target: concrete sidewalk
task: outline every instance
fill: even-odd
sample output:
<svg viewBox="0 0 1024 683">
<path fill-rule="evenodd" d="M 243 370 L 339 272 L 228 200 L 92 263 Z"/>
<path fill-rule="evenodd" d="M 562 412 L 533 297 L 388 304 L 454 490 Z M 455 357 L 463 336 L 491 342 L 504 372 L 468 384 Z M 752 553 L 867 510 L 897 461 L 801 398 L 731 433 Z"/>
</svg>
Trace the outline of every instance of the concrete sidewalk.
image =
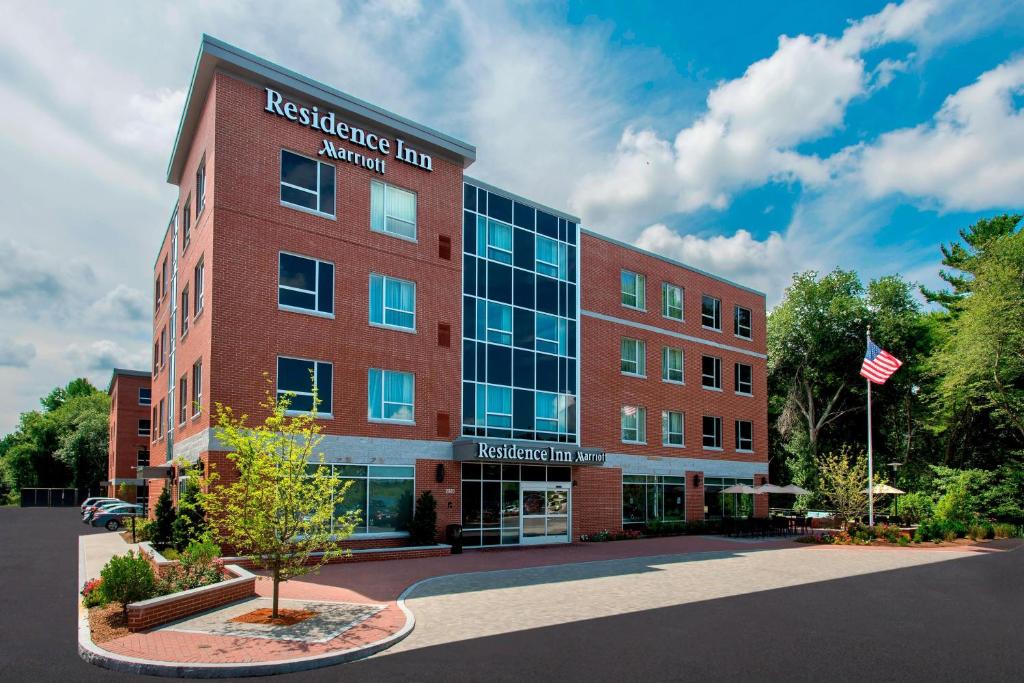
<svg viewBox="0 0 1024 683">
<path fill-rule="evenodd" d="M 131 550 L 138 550 L 138 544 L 130 544 L 125 542 L 119 532 L 106 532 L 106 533 L 82 535 L 85 558 L 85 580 L 90 580 L 99 577 L 102 569 L 110 559 L 116 555 L 122 555 Z"/>
</svg>

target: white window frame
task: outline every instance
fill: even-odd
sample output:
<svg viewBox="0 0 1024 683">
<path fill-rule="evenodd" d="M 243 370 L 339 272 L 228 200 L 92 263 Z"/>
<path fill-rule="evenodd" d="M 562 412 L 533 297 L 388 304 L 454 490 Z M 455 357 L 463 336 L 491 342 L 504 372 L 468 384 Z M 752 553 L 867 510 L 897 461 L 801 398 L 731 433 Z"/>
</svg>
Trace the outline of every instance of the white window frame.
<svg viewBox="0 0 1024 683">
<path fill-rule="evenodd" d="M 681 385 L 685 383 L 685 353 L 683 349 L 679 347 L 664 346 L 662 356 L 662 381 L 669 383 Z M 669 376 L 669 359 L 671 352 L 678 352 L 680 361 L 678 370 L 679 374 L 679 379 L 674 379 Z"/>
<path fill-rule="evenodd" d="M 187 249 L 191 241 L 192 219 L 191 213 L 192 207 L 191 203 L 193 199 L 189 195 L 184 205 L 182 213 L 182 237 L 183 243 L 182 250 L 183 254 Z"/>
<path fill-rule="evenodd" d="M 150 427 L 144 430 L 141 424 L 143 420 L 141 419 L 138 420 L 137 429 L 137 436 L 152 436 L 152 418 L 144 420 L 150 424 Z"/>
<path fill-rule="evenodd" d="M 289 208 L 318 216 L 336 220 L 337 204 L 337 175 L 335 166 L 289 149 L 282 148 L 279 157 L 279 176 L 278 197 L 280 205 Z M 283 167 L 283 159 L 285 152 L 314 162 L 317 166 L 316 191 L 286 182 L 282 179 Z M 334 177 L 334 202 L 333 211 L 330 213 L 319 210 L 320 204 L 320 188 L 321 174 L 325 168 L 329 168 Z M 289 202 L 281 198 L 281 185 L 315 196 L 318 209 L 311 209 L 307 207 Z"/>
<path fill-rule="evenodd" d="M 193 318 L 197 318 L 203 310 L 205 301 L 205 260 L 201 256 L 193 270 L 193 285 L 195 289 L 193 293 Z"/>
<path fill-rule="evenodd" d="M 406 332 L 415 332 L 417 324 L 417 287 L 414 281 L 404 279 L 371 272 L 369 278 L 369 287 L 372 291 L 374 278 L 381 278 L 381 295 L 380 299 L 381 311 L 381 322 L 373 322 L 373 309 L 368 311 L 370 326 L 391 329 Z M 412 311 L 388 307 L 386 301 L 387 284 L 392 281 L 413 286 L 413 306 Z M 386 322 L 388 310 L 406 314 L 412 313 L 413 322 L 411 327 L 393 324 Z M 372 298 L 368 296 L 368 304 Z"/>
<path fill-rule="evenodd" d="M 370 227 L 371 231 L 414 242 L 418 242 L 418 192 L 379 180 L 371 180 L 370 197 Z M 388 197 L 389 189 L 410 194 L 413 198 L 414 208 L 414 220 L 412 224 L 413 232 L 412 236 L 407 235 L 388 229 L 388 219 L 393 218 L 389 213 L 389 201 Z M 384 200 L 383 215 L 383 225 L 379 228 L 373 226 L 373 189 L 374 185 L 382 187 Z M 395 218 L 395 220 L 405 223 L 402 219 Z"/>
<path fill-rule="evenodd" d="M 319 311 L 320 297 L 320 271 L 321 265 L 329 265 L 332 269 L 332 275 L 331 288 L 335 288 L 336 267 L 333 262 L 283 250 L 278 252 L 278 292 L 277 297 L 278 309 L 286 311 L 326 318 L 335 319 L 334 306 L 336 297 L 332 296 L 331 312 Z M 314 281 L 315 290 L 309 290 L 282 284 L 281 279 L 281 258 L 284 255 L 315 262 Z M 285 290 L 314 295 L 314 309 L 311 309 L 280 303 L 280 291 L 283 287 Z"/>
<path fill-rule="evenodd" d="M 139 387 L 137 391 L 137 401 L 138 405 L 143 406 L 150 406 L 152 402 L 152 395 L 151 388 L 143 387 Z M 142 391 L 150 391 L 149 397 L 144 400 L 142 396 Z"/>
<path fill-rule="evenodd" d="M 702 295 L 701 308 L 701 325 L 703 329 L 719 332 L 722 332 L 721 319 L 721 300 L 710 295 Z M 711 300 L 714 304 L 714 309 L 713 322 L 717 319 L 717 326 L 706 324 L 706 315 L 704 312 L 704 303 L 705 299 Z"/>
<path fill-rule="evenodd" d="M 629 337 L 622 337 L 620 343 L 620 370 L 622 375 L 633 377 L 646 378 L 646 341 Z M 634 344 L 634 348 L 636 355 L 636 361 L 628 361 L 625 357 L 623 346 L 631 342 Z M 623 364 L 627 362 L 634 362 L 636 365 L 636 372 L 631 372 L 623 369 Z"/>
<path fill-rule="evenodd" d="M 683 322 L 685 313 L 685 290 L 683 287 L 666 282 L 662 282 L 662 316 L 663 318 L 679 322 Z M 667 294 L 669 290 L 678 290 L 680 303 L 679 306 L 679 313 L 678 317 L 669 314 L 668 305 L 668 298 Z"/>
<path fill-rule="evenodd" d="M 485 342 L 511 347 L 514 341 L 512 325 L 514 324 L 514 308 L 509 304 L 487 299 L 485 302 L 486 318 L 485 329 Z M 509 313 L 509 329 L 498 328 L 492 326 L 492 317 L 490 314 L 492 307 L 499 307 L 508 309 Z M 492 331 L 496 335 L 508 336 L 507 342 L 491 338 Z"/>
<path fill-rule="evenodd" d="M 646 276 L 626 269 L 620 270 L 620 302 L 623 307 L 640 311 L 646 311 Z M 625 289 L 624 276 L 628 274 L 634 276 L 634 284 L 633 291 L 629 292 Z M 625 302 L 625 298 L 627 295 L 632 296 L 636 303 L 634 306 Z"/>
<path fill-rule="evenodd" d="M 187 373 L 179 378 L 179 405 L 178 409 L 179 419 L 179 425 L 183 426 L 186 424 L 188 416 L 188 393 L 187 389 L 188 377 L 188 373 Z"/>
<path fill-rule="evenodd" d="M 415 425 L 416 381 L 416 377 L 415 373 L 377 368 L 370 368 L 367 373 L 368 380 L 367 397 L 368 414 L 367 418 L 369 422 L 374 423 L 409 425 Z M 384 407 L 386 403 L 384 396 L 384 385 L 386 385 L 386 374 L 397 374 L 408 375 L 412 377 L 412 403 L 396 403 L 392 402 L 391 405 L 405 406 L 409 406 L 413 418 L 408 420 L 380 417 L 372 417 L 369 413 L 369 396 L 370 392 L 369 379 L 373 370 L 380 373 L 381 388 L 380 393 L 381 400 L 380 411 L 382 416 L 385 414 Z"/>
<path fill-rule="evenodd" d="M 749 420 L 735 420 L 735 428 L 736 452 L 749 453 L 754 453 L 753 438 L 753 422 Z M 749 429 L 749 436 L 746 440 L 741 437 L 741 425 L 747 425 Z M 748 442 L 744 448 L 744 441 Z"/>
<path fill-rule="evenodd" d="M 622 406 L 620 413 L 620 436 L 622 443 L 633 444 L 646 445 L 646 408 L 639 406 L 633 405 L 631 406 Z M 625 433 L 627 429 L 631 429 L 636 432 L 636 440 L 627 439 Z M 631 428 L 626 428 L 626 419 L 630 417 L 635 418 L 636 426 Z M 626 408 L 634 408 L 635 412 L 632 416 L 627 414 Z"/>
<path fill-rule="evenodd" d="M 183 339 L 187 336 L 189 329 L 189 321 L 190 317 L 189 310 L 191 292 L 190 291 L 190 287 L 187 283 L 182 289 L 181 296 L 181 301 L 179 305 L 181 309 L 181 317 L 180 321 L 181 333 L 181 338 Z"/>
<path fill-rule="evenodd" d="M 752 390 L 753 370 L 752 365 L 737 362 L 734 366 L 734 391 L 737 395 L 746 396 L 753 396 Z M 747 391 L 741 391 L 741 376 L 740 369 L 745 367 L 749 373 L 749 380 L 745 383 L 749 386 Z"/>
<path fill-rule="evenodd" d="M 534 391 L 535 395 L 534 422 L 535 431 L 539 433 L 550 434 L 567 434 L 568 430 L 567 395 L 555 392 L 539 391 Z M 538 413 L 540 402 L 537 400 L 541 395 L 555 398 L 555 417 L 541 417 Z M 541 420 L 548 422 L 556 422 L 556 430 L 543 429 L 538 425 Z"/>
<path fill-rule="evenodd" d="M 558 316 L 540 311 L 536 311 L 535 318 L 534 334 L 536 352 L 550 355 L 567 356 L 568 352 L 567 343 L 567 320 Z M 540 336 L 540 327 L 536 322 L 541 316 L 545 316 L 556 321 L 555 329 L 556 339 Z M 537 348 L 541 342 L 548 344 L 555 344 L 557 351 L 553 352 Z"/>
<path fill-rule="evenodd" d="M 734 305 L 734 337 L 746 340 L 752 340 L 752 327 L 753 323 L 752 318 L 752 310 L 738 305 Z M 746 311 L 748 320 L 748 324 L 746 328 L 746 335 L 740 333 L 739 311 Z"/>
<path fill-rule="evenodd" d="M 535 272 L 542 275 L 562 280 L 567 280 L 567 246 L 564 242 L 539 234 L 535 234 Z M 540 257 L 537 247 L 541 240 L 554 243 L 557 263 L 544 260 Z M 553 275 L 548 272 L 543 272 L 540 268 L 541 265 L 552 268 L 557 272 Z"/>
<path fill-rule="evenodd" d="M 485 235 L 486 239 L 484 247 L 485 251 L 484 256 L 489 260 L 511 266 L 514 264 L 514 240 L 515 228 L 511 224 L 492 218 L 487 218 Z M 508 229 L 512 249 L 506 249 L 493 243 L 490 239 L 494 225 Z M 491 254 L 491 250 L 508 255 L 508 261 L 498 258 L 494 258 Z"/>
<path fill-rule="evenodd" d="M 662 445 L 666 447 L 675 448 L 681 448 L 685 447 L 685 414 L 681 411 L 676 411 L 666 410 L 662 412 Z M 670 442 L 669 437 L 675 432 L 670 432 L 670 427 L 671 421 L 669 416 L 678 415 L 680 419 L 679 443 L 674 443 Z"/>
<path fill-rule="evenodd" d="M 202 411 L 201 405 L 202 397 L 202 358 L 194 362 L 192 366 L 192 402 L 192 415 L 193 419 L 199 416 Z"/>
<path fill-rule="evenodd" d="M 197 167 L 196 176 L 196 190 L 195 188 L 196 204 L 195 214 L 197 221 L 205 207 L 205 182 L 206 178 L 205 167 L 205 154 Z"/>
<path fill-rule="evenodd" d="M 723 418 L 719 416 L 710 416 L 706 415 L 702 417 L 702 446 L 703 450 L 720 451 L 724 450 L 722 445 L 723 439 L 722 429 L 723 425 Z M 713 446 L 707 446 L 705 440 L 709 435 L 705 430 L 704 420 L 712 419 L 717 426 L 717 433 L 710 435 L 712 438 L 717 440 L 717 445 Z"/>
<path fill-rule="evenodd" d="M 701 371 L 702 375 L 702 388 L 711 391 L 722 391 L 722 359 L 716 356 L 702 355 Z M 714 374 L 710 375 L 706 374 L 704 370 L 704 360 L 711 358 L 714 362 Z M 711 385 L 706 384 L 709 377 L 715 383 Z"/>
</svg>

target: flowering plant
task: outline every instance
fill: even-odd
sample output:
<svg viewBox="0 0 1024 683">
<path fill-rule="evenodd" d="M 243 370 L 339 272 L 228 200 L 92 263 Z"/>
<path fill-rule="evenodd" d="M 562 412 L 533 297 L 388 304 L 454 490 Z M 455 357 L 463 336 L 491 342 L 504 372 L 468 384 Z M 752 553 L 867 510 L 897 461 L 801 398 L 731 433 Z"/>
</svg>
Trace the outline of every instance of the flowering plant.
<svg viewBox="0 0 1024 683">
<path fill-rule="evenodd" d="M 106 598 L 103 593 L 102 586 L 102 579 L 98 578 L 86 582 L 81 591 L 83 602 L 83 606 L 87 608 L 97 606 L 101 606 L 107 602 Z"/>
</svg>

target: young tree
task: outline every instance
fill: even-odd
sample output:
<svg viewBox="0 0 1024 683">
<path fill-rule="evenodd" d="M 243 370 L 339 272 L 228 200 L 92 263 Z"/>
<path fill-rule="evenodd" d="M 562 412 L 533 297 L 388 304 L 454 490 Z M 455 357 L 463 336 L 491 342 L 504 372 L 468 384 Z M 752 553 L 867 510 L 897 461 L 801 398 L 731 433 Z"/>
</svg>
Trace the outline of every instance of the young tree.
<svg viewBox="0 0 1024 683">
<path fill-rule="evenodd" d="M 410 535 L 413 545 L 432 545 L 436 543 L 437 523 L 436 500 L 429 490 L 423 492 L 416 501 L 415 514 L 410 525 Z"/>
<path fill-rule="evenodd" d="M 864 489 L 867 485 L 867 464 L 864 454 L 852 456 L 847 448 L 840 452 L 826 455 L 819 460 L 818 493 L 828 502 L 845 525 L 865 514 L 868 508 L 868 496 Z"/>
<path fill-rule="evenodd" d="M 166 482 L 160 495 L 154 512 L 155 518 L 152 534 L 153 544 L 157 547 L 162 549 L 171 545 L 173 541 L 173 528 L 176 516 L 172 501 L 170 482 Z"/>
<path fill-rule="evenodd" d="M 351 534 L 359 518 L 358 511 L 335 515 L 350 484 L 331 475 L 331 468 L 322 466 L 323 456 L 315 452 L 322 439 L 315 412 L 287 415 L 291 397 L 286 395 L 279 397 L 268 391 L 262 406 L 269 413 L 262 424 L 248 426 L 246 414 L 237 418 L 229 407 L 217 404 L 217 438 L 229 452 L 228 457 L 237 475 L 220 481 L 220 473 L 214 471 L 206 481 L 201 501 L 208 512 L 208 523 L 217 541 L 250 557 L 253 562 L 271 573 L 273 584 L 273 617 L 278 617 L 279 583 L 318 570 L 325 563 L 346 553 L 339 543 Z M 319 402 L 314 395 L 314 408 Z"/>
<path fill-rule="evenodd" d="M 190 478 L 184 494 L 180 497 L 177 514 L 172 525 L 172 537 L 173 545 L 179 553 L 183 552 L 191 542 L 202 540 L 206 533 L 207 529 L 204 509 L 200 501 L 200 495 L 199 486 Z"/>
</svg>

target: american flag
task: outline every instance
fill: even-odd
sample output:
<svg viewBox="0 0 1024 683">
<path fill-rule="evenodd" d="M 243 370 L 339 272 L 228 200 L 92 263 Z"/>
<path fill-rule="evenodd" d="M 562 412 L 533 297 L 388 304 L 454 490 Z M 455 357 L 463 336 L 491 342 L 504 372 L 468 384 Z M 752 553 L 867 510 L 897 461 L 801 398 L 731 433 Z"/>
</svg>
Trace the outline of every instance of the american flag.
<svg viewBox="0 0 1024 683">
<path fill-rule="evenodd" d="M 903 364 L 900 360 L 878 346 L 869 338 L 865 357 L 859 374 L 875 384 L 882 384 Z"/>
</svg>

